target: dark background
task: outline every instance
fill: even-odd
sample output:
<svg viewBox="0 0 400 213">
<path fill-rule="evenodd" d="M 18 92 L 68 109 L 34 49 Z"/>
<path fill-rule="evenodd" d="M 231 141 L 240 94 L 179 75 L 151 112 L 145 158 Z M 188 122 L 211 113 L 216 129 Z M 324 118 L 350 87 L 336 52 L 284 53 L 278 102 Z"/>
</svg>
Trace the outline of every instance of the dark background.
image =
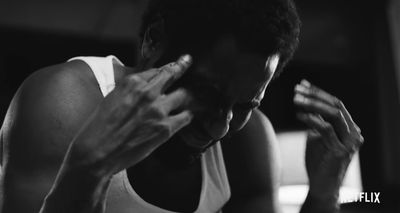
<svg viewBox="0 0 400 213">
<path fill-rule="evenodd" d="M 388 19 L 389 1 L 335 0 L 296 0 L 303 23 L 299 49 L 294 59 L 280 76 L 270 84 L 261 108 L 271 120 L 277 131 L 295 130 L 306 128 L 295 119 L 295 110 L 292 102 L 294 85 L 304 78 L 334 94 L 342 100 L 363 132 L 365 143 L 360 153 L 364 191 L 381 191 L 385 206 L 389 210 L 395 201 L 399 186 L 399 169 L 396 165 L 399 159 L 400 149 L 398 132 L 399 116 L 399 97 L 395 71 L 393 49 Z M 74 56 L 92 55 L 103 56 L 111 54 L 115 55 L 127 65 L 133 65 L 136 45 L 135 37 L 138 27 L 140 12 L 145 0 L 96 1 L 92 0 L 71 1 L 47 0 L 30 1 L 26 0 L 2 0 L 0 6 L 0 121 L 2 121 L 11 98 L 25 78 L 33 72 L 43 67 L 62 62 Z"/>
</svg>

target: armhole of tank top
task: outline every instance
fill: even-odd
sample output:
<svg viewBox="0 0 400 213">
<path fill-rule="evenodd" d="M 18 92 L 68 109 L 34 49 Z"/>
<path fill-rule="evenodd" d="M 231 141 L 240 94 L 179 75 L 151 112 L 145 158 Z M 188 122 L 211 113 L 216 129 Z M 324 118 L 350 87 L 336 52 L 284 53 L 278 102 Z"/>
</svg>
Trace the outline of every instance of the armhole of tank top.
<svg viewBox="0 0 400 213">
<path fill-rule="evenodd" d="M 127 171 L 123 169 L 122 173 L 121 178 L 122 176 L 123 185 L 125 189 L 128 193 L 131 196 L 141 205 L 152 210 L 162 213 L 174 213 L 174 212 L 163 209 L 152 204 L 147 202 L 137 194 L 130 183 L 128 178 Z M 209 181 L 207 167 L 205 158 L 204 154 L 201 158 L 202 182 L 201 189 L 198 206 L 194 212 L 197 212 L 202 209 L 202 205 L 204 205 L 205 198 L 207 190 L 207 185 Z"/>
</svg>

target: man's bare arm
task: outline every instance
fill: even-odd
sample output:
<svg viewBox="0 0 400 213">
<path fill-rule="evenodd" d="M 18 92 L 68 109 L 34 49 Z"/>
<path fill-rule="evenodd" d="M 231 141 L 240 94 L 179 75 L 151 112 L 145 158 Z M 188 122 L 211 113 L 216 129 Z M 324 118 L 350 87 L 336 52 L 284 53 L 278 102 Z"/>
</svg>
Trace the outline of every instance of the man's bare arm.
<svg viewBox="0 0 400 213">
<path fill-rule="evenodd" d="M 278 148 L 276 136 L 271 124 L 266 116 L 258 110 L 255 109 L 249 121 L 244 128 L 222 143 L 225 161 L 232 194 L 231 199 L 224 208 L 224 212 L 233 213 L 238 212 L 261 213 L 259 212 L 270 213 L 279 212 L 278 195 L 280 168 Z"/>
<path fill-rule="evenodd" d="M 295 87 L 295 93 L 294 102 L 302 111 L 297 117 L 312 129 L 308 134 L 307 140 L 306 157 L 305 161 L 310 187 L 308 195 L 301 212 L 308 213 L 330 213 L 339 212 L 339 204 L 338 200 L 340 187 L 344 178 L 347 168 L 354 154 L 358 151 L 364 140 L 360 129 L 354 121 L 344 105 L 339 99 L 319 88 L 313 85 L 304 79 L 302 82 Z"/>
<path fill-rule="evenodd" d="M 102 99 L 101 94 L 95 84 L 90 84 L 91 72 L 86 65 L 81 62 L 71 62 L 65 65 L 58 65 L 46 68 L 37 72 L 28 78 L 19 89 L 9 108 L 2 128 L 4 148 L 3 152 L 2 197 L 2 213 L 16 212 L 35 213 L 39 212 L 44 198 L 52 186 L 66 151 L 74 135 L 89 115 L 93 109 Z"/>
<path fill-rule="evenodd" d="M 191 63 L 191 56 L 186 56 L 159 69 L 152 69 L 145 72 L 153 74 L 146 80 L 143 74 L 134 74 L 126 76 L 120 85 L 98 104 L 98 100 L 93 100 L 85 104 L 91 97 L 90 92 L 84 92 L 87 85 L 83 83 L 74 84 L 76 75 L 64 75 L 60 78 L 36 82 L 35 75 L 24 84 L 14 100 L 7 116 L 4 128 L 7 145 L 4 181 L 4 212 L 35 212 L 50 213 L 74 212 L 97 213 L 104 212 L 106 193 L 109 182 L 114 174 L 134 165 L 146 157 L 160 145 L 169 139 L 172 135 L 191 121 L 192 115 L 184 106 L 189 101 L 189 94 L 182 89 L 163 95 L 170 83 L 179 78 Z M 25 186 L 28 182 L 17 178 L 26 178 L 28 174 L 37 179 Z M 169 114 L 178 108 L 182 110 L 177 113 Z M 25 192 L 36 193 L 34 197 Z M 28 203 L 24 207 L 19 203 Z M 60 144 L 60 140 L 66 142 Z M 31 191 L 26 190 L 30 187 Z"/>
</svg>

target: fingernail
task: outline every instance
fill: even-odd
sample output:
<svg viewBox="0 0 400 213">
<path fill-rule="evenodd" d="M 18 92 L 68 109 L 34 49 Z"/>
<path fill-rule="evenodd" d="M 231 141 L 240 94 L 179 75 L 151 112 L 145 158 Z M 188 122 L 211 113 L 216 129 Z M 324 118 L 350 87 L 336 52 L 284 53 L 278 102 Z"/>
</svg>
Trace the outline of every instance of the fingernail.
<svg viewBox="0 0 400 213">
<path fill-rule="evenodd" d="M 294 101 L 300 103 L 305 103 L 306 101 L 306 100 L 305 96 L 298 94 L 297 93 L 294 97 Z"/>
<path fill-rule="evenodd" d="M 301 92 L 307 94 L 309 90 L 308 91 L 308 87 L 307 89 L 304 85 L 298 84 L 295 86 L 295 91 Z"/>
<path fill-rule="evenodd" d="M 180 60 L 181 62 L 186 64 L 190 64 L 192 60 L 192 57 L 190 55 L 186 54 L 182 56 L 181 56 Z"/>
<path fill-rule="evenodd" d="M 310 87 L 311 85 L 312 84 L 308 81 L 304 79 L 302 79 L 301 84 L 307 87 Z"/>
</svg>

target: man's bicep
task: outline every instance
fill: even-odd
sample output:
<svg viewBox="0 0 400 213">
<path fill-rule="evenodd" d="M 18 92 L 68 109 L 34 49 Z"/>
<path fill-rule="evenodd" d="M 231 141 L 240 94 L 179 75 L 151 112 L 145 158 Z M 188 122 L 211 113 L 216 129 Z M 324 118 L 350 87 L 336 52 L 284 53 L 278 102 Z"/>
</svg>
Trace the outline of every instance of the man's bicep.
<svg viewBox="0 0 400 213">
<path fill-rule="evenodd" d="M 267 118 L 260 111 L 255 110 L 246 126 L 239 132 L 232 136 L 232 138 L 223 142 L 223 149 L 225 161 L 232 193 L 231 199 L 225 209 L 229 212 L 276 212 L 278 209 L 278 192 L 280 171 L 279 168 L 279 157 L 276 136 L 271 124 Z"/>
</svg>

